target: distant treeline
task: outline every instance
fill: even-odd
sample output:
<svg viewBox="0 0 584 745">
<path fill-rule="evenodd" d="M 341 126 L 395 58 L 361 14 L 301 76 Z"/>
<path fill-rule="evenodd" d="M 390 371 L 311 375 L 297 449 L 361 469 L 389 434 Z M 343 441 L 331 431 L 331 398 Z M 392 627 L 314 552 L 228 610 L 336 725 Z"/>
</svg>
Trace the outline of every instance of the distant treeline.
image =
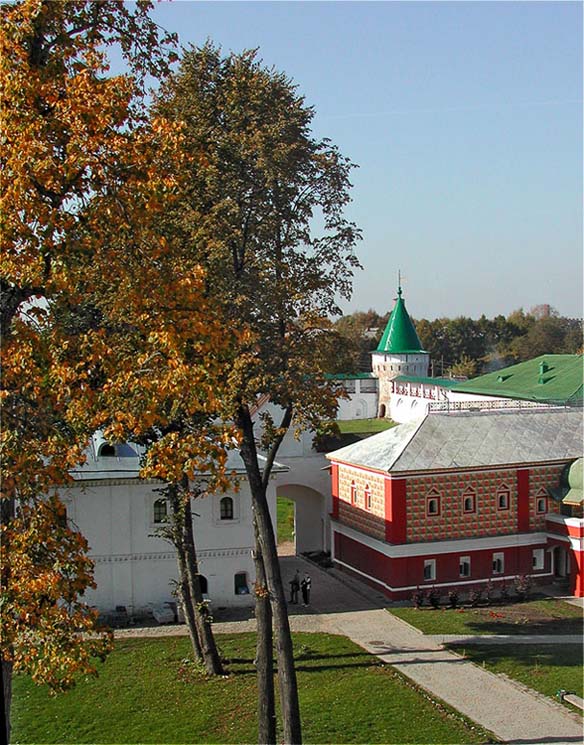
<svg viewBox="0 0 584 745">
<path fill-rule="evenodd" d="M 544 354 L 583 353 L 583 320 L 562 317 L 548 305 L 541 305 L 526 312 L 522 309 L 514 311 L 508 316 L 499 315 L 492 319 L 482 316 L 477 320 L 465 317 L 413 320 L 423 348 L 431 354 L 432 366 L 429 372 L 435 376 L 449 375 L 470 377 Z M 337 372 L 356 372 L 371 369 L 370 352 L 376 348 L 390 315 L 380 315 L 373 310 L 345 315 L 336 322 L 335 329 L 347 343 L 347 355 L 339 355 Z"/>
</svg>

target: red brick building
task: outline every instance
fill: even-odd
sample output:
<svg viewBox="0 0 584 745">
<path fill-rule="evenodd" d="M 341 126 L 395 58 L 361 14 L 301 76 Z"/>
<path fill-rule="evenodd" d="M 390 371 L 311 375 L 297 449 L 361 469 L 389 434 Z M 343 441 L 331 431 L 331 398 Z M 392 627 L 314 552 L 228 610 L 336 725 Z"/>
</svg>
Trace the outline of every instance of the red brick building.
<svg viewBox="0 0 584 745">
<path fill-rule="evenodd" d="M 403 424 L 330 454 L 333 503 L 331 527 L 332 561 L 386 593 L 392 599 L 408 598 L 416 587 L 433 586 L 445 593 L 455 587 L 465 592 L 490 580 L 495 584 L 512 581 L 519 574 L 531 574 L 536 581 L 563 580 L 574 594 L 584 596 L 583 561 L 584 522 L 578 489 L 568 484 L 568 469 L 582 454 L 582 411 L 549 409 L 539 411 L 430 413 L 423 420 Z"/>
</svg>

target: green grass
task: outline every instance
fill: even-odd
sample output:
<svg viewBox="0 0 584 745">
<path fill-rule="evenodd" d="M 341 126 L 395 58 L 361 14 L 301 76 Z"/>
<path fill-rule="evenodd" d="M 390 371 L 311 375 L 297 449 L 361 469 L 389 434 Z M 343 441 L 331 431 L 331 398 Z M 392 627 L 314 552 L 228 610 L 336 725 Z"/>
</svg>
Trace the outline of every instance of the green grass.
<svg viewBox="0 0 584 745">
<path fill-rule="evenodd" d="M 476 646 L 452 645 L 451 648 L 464 655 L 469 659 L 495 673 L 503 673 L 513 679 L 548 696 L 555 697 L 558 690 L 562 688 L 583 698 L 583 680 L 582 676 L 583 650 L 581 644 L 569 645 L 481 645 Z"/>
<path fill-rule="evenodd" d="M 278 544 L 294 541 L 294 501 L 280 497 L 277 497 L 277 528 Z"/>
<path fill-rule="evenodd" d="M 477 635 L 500 634 L 548 634 L 552 635 L 571 634 L 581 634 L 583 626 L 581 609 L 559 600 L 549 598 L 505 605 L 476 608 L 434 610 L 430 608 L 391 608 L 390 612 L 426 634 L 462 634 Z"/>
<path fill-rule="evenodd" d="M 397 423 L 387 419 L 364 419 L 360 420 L 337 420 L 336 423 L 340 430 L 341 434 L 372 434 L 381 432 L 396 426 Z"/>
<path fill-rule="evenodd" d="M 186 637 L 147 638 L 119 640 L 98 677 L 82 681 L 70 692 L 51 699 L 45 689 L 35 687 L 27 677 L 17 677 L 14 682 L 13 741 L 20 743 L 237 743 L 257 742 L 254 654 L 255 634 L 221 635 L 218 640 L 223 653 L 229 660 L 229 678 L 206 680 L 183 659 L 189 657 L 189 643 Z M 304 739 L 307 743 L 485 743 L 489 735 L 446 706 L 423 695 L 390 667 L 386 666 L 344 637 L 321 634 L 296 634 L 295 643 Z"/>
</svg>

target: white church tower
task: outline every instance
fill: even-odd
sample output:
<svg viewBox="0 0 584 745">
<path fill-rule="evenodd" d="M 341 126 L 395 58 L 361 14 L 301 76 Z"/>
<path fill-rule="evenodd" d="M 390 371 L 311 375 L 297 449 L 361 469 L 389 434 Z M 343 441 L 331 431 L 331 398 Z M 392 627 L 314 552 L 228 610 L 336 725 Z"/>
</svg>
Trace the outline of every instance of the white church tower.
<svg viewBox="0 0 584 745">
<path fill-rule="evenodd" d="M 428 352 L 424 351 L 414 326 L 406 309 L 401 286 L 398 284 L 398 296 L 377 349 L 372 354 L 372 367 L 373 375 L 379 379 L 378 417 L 384 417 L 389 415 L 389 407 L 391 392 L 390 380 L 401 375 L 424 377 L 428 375 L 430 356 Z"/>
</svg>

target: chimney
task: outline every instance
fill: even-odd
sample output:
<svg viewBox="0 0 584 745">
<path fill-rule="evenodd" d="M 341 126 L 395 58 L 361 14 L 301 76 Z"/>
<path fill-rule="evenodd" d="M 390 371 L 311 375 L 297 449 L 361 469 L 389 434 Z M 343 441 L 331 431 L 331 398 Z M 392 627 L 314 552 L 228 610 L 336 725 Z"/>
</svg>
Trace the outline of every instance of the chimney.
<svg viewBox="0 0 584 745">
<path fill-rule="evenodd" d="M 545 380 L 544 376 L 545 374 L 548 370 L 549 369 L 547 364 L 545 361 L 541 361 L 539 365 L 539 371 L 538 384 L 544 384 Z"/>
</svg>

